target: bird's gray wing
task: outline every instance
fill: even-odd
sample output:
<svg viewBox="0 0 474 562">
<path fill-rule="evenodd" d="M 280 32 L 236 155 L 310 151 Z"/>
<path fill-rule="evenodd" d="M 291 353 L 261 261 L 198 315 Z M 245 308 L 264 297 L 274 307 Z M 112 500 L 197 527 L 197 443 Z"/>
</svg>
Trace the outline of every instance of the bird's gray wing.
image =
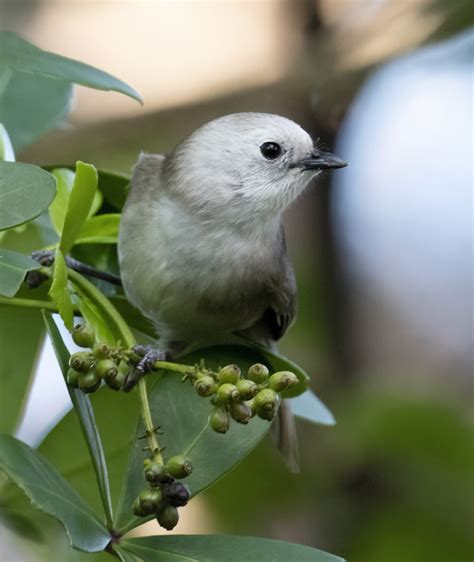
<svg viewBox="0 0 474 562">
<path fill-rule="evenodd" d="M 141 152 L 139 156 L 138 160 L 134 167 L 130 184 L 130 189 L 126 204 L 132 204 L 135 202 L 141 202 L 153 197 L 163 184 L 161 177 L 165 156 L 158 154 L 150 154 Z"/>
<path fill-rule="evenodd" d="M 259 320 L 241 334 L 269 348 L 274 348 L 276 343 L 285 333 L 293 321 L 296 315 L 297 297 L 295 276 L 291 262 L 287 252 L 284 230 L 282 225 L 279 232 L 277 259 L 277 264 L 272 274 L 266 277 L 265 286 L 265 307 Z"/>
</svg>

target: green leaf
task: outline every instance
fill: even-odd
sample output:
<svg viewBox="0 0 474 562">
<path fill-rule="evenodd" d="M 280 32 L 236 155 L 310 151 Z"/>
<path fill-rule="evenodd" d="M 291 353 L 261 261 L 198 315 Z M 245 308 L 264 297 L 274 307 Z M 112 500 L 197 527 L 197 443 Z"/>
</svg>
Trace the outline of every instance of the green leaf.
<svg viewBox="0 0 474 562">
<path fill-rule="evenodd" d="M 136 423 L 139 415 L 139 403 L 137 397 L 123 392 L 115 392 L 105 387 L 100 389 L 89 397 L 92 404 L 97 425 L 100 429 L 100 434 L 106 457 L 108 470 L 108 476 L 114 508 L 120 494 L 129 452 L 136 427 Z M 102 509 L 102 503 L 97 489 L 95 473 L 76 413 L 71 410 L 52 430 L 40 445 L 39 450 L 60 472 L 88 503 L 98 510 Z M 71 444 L 73 444 L 75 453 L 71 454 Z"/>
<path fill-rule="evenodd" d="M 68 288 L 68 277 L 66 260 L 62 251 L 58 248 L 55 255 L 53 279 L 51 287 L 49 291 L 49 295 L 57 307 L 60 315 L 66 327 L 71 331 L 73 327 L 73 316 L 74 316 L 72 300 Z"/>
<path fill-rule="evenodd" d="M 93 217 L 87 220 L 79 234 L 76 244 L 116 244 L 118 239 L 119 224 L 121 215 L 117 213 L 111 213 Z"/>
<path fill-rule="evenodd" d="M 0 467 L 26 494 L 38 509 L 49 514 L 62 523 L 73 546 L 87 552 L 96 552 L 104 549 L 110 540 L 109 532 L 92 510 L 77 493 L 52 466 L 37 452 L 20 441 L 8 435 L 0 435 Z"/>
<path fill-rule="evenodd" d="M 96 475 L 102 502 L 108 524 L 111 525 L 113 518 L 111 497 L 108 476 L 107 466 L 100 436 L 96 425 L 94 413 L 88 396 L 81 391 L 68 386 L 66 382 L 66 376 L 69 366 L 69 353 L 62 339 L 59 331 L 50 313 L 43 312 L 43 318 L 50 338 L 71 399 L 89 450 L 90 456 Z"/>
<path fill-rule="evenodd" d="M 19 71 L 4 68 L 2 73 L 0 64 L 0 119 L 8 130 L 13 145 L 17 151 L 32 143 L 45 133 L 57 127 L 67 116 L 71 107 L 73 86 L 70 82 Z"/>
<path fill-rule="evenodd" d="M 1 344 L 0 383 L 2 396 L 6 399 L 1 399 L 0 418 L 0 433 L 12 433 L 17 427 L 30 383 L 30 379 L 43 338 L 43 323 L 39 311 L 1 306 L 0 311 L 0 340 Z"/>
<path fill-rule="evenodd" d="M 49 215 L 52 223 L 57 233 L 61 234 L 63 228 L 67 210 L 71 191 L 73 187 L 75 172 L 67 168 L 57 168 L 52 170 L 51 174 L 55 177 L 57 184 L 57 189 L 56 196 L 49 208 Z"/>
<path fill-rule="evenodd" d="M 0 230 L 11 228 L 22 224 L 35 218 L 48 208 L 55 196 L 56 191 L 55 180 L 51 174 L 34 165 L 21 163 L 0 162 Z"/>
<path fill-rule="evenodd" d="M 49 214 L 52 222 L 57 233 L 60 235 L 63 229 L 71 193 L 74 185 L 75 172 L 68 168 L 55 168 L 51 170 L 57 182 L 57 193 L 55 198 L 49 209 Z M 96 190 L 88 217 L 92 217 L 98 210 L 103 202 L 103 197 L 100 191 Z M 89 218 L 85 224 L 90 220 Z"/>
<path fill-rule="evenodd" d="M 330 411 L 322 402 L 311 390 L 308 390 L 301 395 L 290 400 L 290 402 L 293 414 L 297 416 L 313 423 L 332 426 L 336 423 L 334 417 Z"/>
<path fill-rule="evenodd" d="M 209 400 L 198 396 L 189 380 L 183 384 L 179 375 L 169 373 L 159 377 L 149 393 L 153 421 L 164 432 L 159 437 L 160 447 L 166 447 L 165 456 L 168 458 L 177 454 L 183 454 L 190 457 L 194 466 L 193 472 L 186 480 L 193 496 L 210 486 L 229 471 L 254 449 L 269 429 L 270 423 L 255 417 L 245 426 L 232 421 L 230 431 L 224 435 L 216 433 L 209 427 L 208 417 L 212 407 Z M 143 521 L 134 517 L 130 507 L 143 486 L 143 461 L 147 454 L 143 450 L 143 442 L 137 438 L 145 432 L 140 420 L 138 425 L 131 453 L 115 523 L 116 528 L 135 526 Z M 218 346 L 183 357 L 183 362 L 192 365 L 204 356 L 207 367 L 216 369 L 220 366 L 231 363 L 237 363 L 245 369 L 253 363 L 261 361 L 261 356 L 247 348 L 241 347 L 237 349 L 233 346 Z"/>
<path fill-rule="evenodd" d="M 0 244 L 3 248 L 19 252 L 25 254 L 30 254 L 32 251 L 53 246 L 57 243 L 59 239 L 51 223 L 48 213 L 46 212 L 41 214 L 38 218 L 30 222 L 15 228 L 3 231 L 0 231 Z"/>
<path fill-rule="evenodd" d="M 144 537 L 127 540 L 121 543 L 122 548 L 138 556 L 147 562 L 182 562 L 186 560 L 196 562 L 290 562 L 345 562 L 342 558 L 306 546 L 280 541 L 251 537 L 244 537 L 225 535 L 177 535 L 175 536 L 164 536 Z"/>
<path fill-rule="evenodd" d="M 9 136 L 7 131 L 2 123 L 0 123 L 0 161 L 6 161 L 15 162 L 15 156 L 12 144 Z"/>
<path fill-rule="evenodd" d="M 0 32 L 0 68 L 7 68 L 28 73 L 66 81 L 101 90 L 118 92 L 128 96 L 142 103 L 142 98 L 134 89 L 125 83 L 109 74 L 84 63 L 42 50 L 11 32 Z"/>
<path fill-rule="evenodd" d="M 28 257 L 18 253 L 0 247 L 0 295 L 8 297 L 12 297 L 16 294 L 22 283 L 27 272 L 32 270 L 39 269 L 40 265 L 35 261 Z"/>
<path fill-rule="evenodd" d="M 101 170 L 99 173 L 100 177 L 99 184 L 99 188 L 103 195 L 106 202 L 113 207 L 114 210 L 121 211 L 126 200 L 128 187 L 130 182 L 130 177 L 122 174 Z"/>
<path fill-rule="evenodd" d="M 85 222 L 88 217 L 93 203 L 97 188 L 98 176 L 97 171 L 93 165 L 88 164 L 78 161 L 76 165 L 76 171 L 74 179 L 74 183 L 70 195 L 60 242 L 60 248 L 65 255 L 69 253 L 75 242 Z"/>
</svg>

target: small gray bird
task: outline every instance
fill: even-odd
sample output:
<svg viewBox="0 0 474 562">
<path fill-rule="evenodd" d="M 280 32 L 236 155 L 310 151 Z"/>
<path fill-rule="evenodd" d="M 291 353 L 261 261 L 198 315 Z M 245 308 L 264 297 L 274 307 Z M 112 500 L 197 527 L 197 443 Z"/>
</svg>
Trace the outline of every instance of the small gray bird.
<svg viewBox="0 0 474 562">
<path fill-rule="evenodd" d="M 309 134 L 293 121 L 277 115 L 257 113 L 239 113 L 222 117 L 203 125 L 177 146 L 170 155 L 141 154 L 133 172 L 130 192 L 122 214 L 118 250 L 123 285 L 127 298 L 152 321 L 159 336 L 159 348 L 174 355 L 192 347 L 224 342 L 232 333 L 239 333 L 272 349 L 294 320 L 296 311 L 296 287 L 294 273 L 287 251 L 281 218 L 284 211 L 322 170 L 347 166 L 344 161 L 315 147 Z M 284 400 L 280 421 L 282 445 L 294 448 L 292 415 Z M 291 464 L 297 463 L 294 451 L 287 454 Z"/>
</svg>

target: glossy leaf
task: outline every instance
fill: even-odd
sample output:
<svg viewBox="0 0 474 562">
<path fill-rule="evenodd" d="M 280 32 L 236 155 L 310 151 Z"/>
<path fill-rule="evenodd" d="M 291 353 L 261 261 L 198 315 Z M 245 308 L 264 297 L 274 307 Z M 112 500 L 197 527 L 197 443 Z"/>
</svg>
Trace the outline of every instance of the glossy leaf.
<svg viewBox="0 0 474 562">
<path fill-rule="evenodd" d="M 50 313 L 43 312 L 43 317 L 47 331 L 51 339 L 56 356 L 78 419 L 89 450 L 90 456 L 96 475 L 103 507 L 109 524 L 113 521 L 112 504 L 108 476 L 107 466 L 103 449 L 93 410 L 88 396 L 81 391 L 70 387 L 66 382 L 66 376 L 69 365 L 69 353 L 62 339 L 59 331 Z"/>
<path fill-rule="evenodd" d="M 342 558 L 306 546 L 280 541 L 251 537 L 244 537 L 225 535 L 177 535 L 173 536 L 142 537 L 128 540 L 120 544 L 122 548 L 138 556 L 147 562 L 182 562 L 186 560 L 197 562 L 295 562 L 344 562 Z"/>
<path fill-rule="evenodd" d="M 51 171 L 57 181 L 57 193 L 55 198 L 49 209 L 49 214 L 55 229 L 58 234 L 62 232 L 67 211 L 70 197 L 74 184 L 75 172 L 68 168 L 55 168 Z M 87 217 L 92 217 L 99 209 L 103 201 L 103 197 L 100 191 L 96 190 L 92 204 Z"/>
<path fill-rule="evenodd" d="M 0 434 L 0 467 L 25 493 L 39 510 L 49 514 L 58 520 L 64 526 L 72 545 L 81 550 L 88 552 L 94 552 L 103 550 L 110 540 L 108 531 L 98 517 L 77 493 L 51 465 L 36 451 L 20 441 L 10 436 Z"/>
<path fill-rule="evenodd" d="M 73 87 L 70 82 L 5 68 L 0 76 L 0 119 L 8 130 L 13 145 L 17 151 L 32 143 L 45 133 L 55 128 L 65 120 L 70 110 L 72 99 Z"/>
<path fill-rule="evenodd" d="M 0 412 L 0 433 L 13 433 L 17 426 L 26 397 L 36 359 L 40 349 L 44 332 L 42 319 L 39 311 L 6 306 L 0 306 L 0 343 L 1 350 L 0 373 L 0 384 L 2 397 Z"/>
<path fill-rule="evenodd" d="M 54 268 L 52 284 L 48 294 L 56 305 L 60 315 L 66 327 L 71 331 L 73 327 L 73 306 L 70 294 L 68 288 L 68 277 L 66 260 L 62 251 L 58 248 L 55 254 Z"/>
<path fill-rule="evenodd" d="M 114 508 L 120 494 L 129 451 L 131 447 L 139 413 L 139 403 L 137 397 L 123 392 L 115 392 L 104 386 L 88 398 L 92 404 L 97 425 L 100 429 L 100 434 L 108 468 L 108 476 Z M 74 411 L 70 411 L 52 430 L 46 437 L 39 447 L 39 451 L 49 460 L 88 503 L 98 510 L 103 508 L 96 484 L 96 477 L 77 416 Z M 70 454 L 70 444 L 74 442 L 74 455 Z"/>
<path fill-rule="evenodd" d="M 0 247 L 0 296 L 12 297 L 17 293 L 28 271 L 34 270 L 40 267 L 38 263 L 27 256 Z"/>
<path fill-rule="evenodd" d="M 76 169 L 73 186 L 70 195 L 60 242 L 60 248 L 65 255 L 71 250 L 90 213 L 97 189 L 98 178 L 97 171 L 94 166 L 78 161 L 76 165 Z"/>
<path fill-rule="evenodd" d="M 48 208 L 55 196 L 56 190 L 55 179 L 51 174 L 34 165 L 22 163 L 0 162 L 0 230 L 11 228 L 22 224 L 35 218 Z"/>
<path fill-rule="evenodd" d="M 116 244 L 118 239 L 119 224 L 121 215 L 117 213 L 110 213 L 97 216 L 91 218 L 86 221 L 76 241 L 76 244 Z"/>
<path fill-rule="evenodd" d="M 2 123 L 0 123 L 0 161 L 4 161 L 15 162 L 15 156 L 12 144 L 9 136 L 7 131 Z"/>
<path fill-rule="evenodd" d="M 15 228 L 3 231 L 0 231 L 0 247 L 29 255 L 32 251 L 53 246 L 57 243 L 59 239 L 51 223 L 48 213 L 44 212 L 37 219 Z"/>
<path fill-rule="evenodd" d="M 99 188 L 103 195 L 106 202 L 116 211 L 121 211 L 125 202 L 128 188 L 130 180 L 129 176 L 112 172 L 101 170 L 99 173 L 100 180 L 99 181 Z"/>
<path fill-rule="evenodd" d="M 311 390 L 308 390 L 297 397 L 290 400 L 290 402 L 293 414 L 301 418 L 316 424 L 327 425 L 331 426 L 336 424 L 334 417 L 330 411 L 322 402 Z"/>
<path fill-rule="evenodd" d="M 130 86 L 111 75 L 84 63 L 45 51 L 24 40 L 14 33 L 8 32 L 0 32 L 0 67 L 62 80 L 101 90 L 114 91 L 124 94 L 142 103 L 142 97 Z"/>
<path fill-rule="evenodd" d="M 209 427 L 208 418 L 212 407 L 209 400 L 198 396 L 189 380 L 182 384 L 180 375 L 169 373 L 160 377 L 149 392 L 153 422 L 164 431 L 159 437 L 160 447 L 166 447 L 165 456 L 168 458 L 177 454 L 183 454 L 190 457 L 194 466 L 194 472 L 185 480 L 194 496 L 210 486 L 229 471 L 254 449 L 269 429 L 270 423 L 254 417 L 248 425 L 240 425 L 232 420 L 229 432 L 224 435 L 216 433 Z M 144 433 L 143 425 L 139 422 L 128 466 L 115 524 L 117 528 L 136 526 L 141 521 L 134 517 L 130 507 L 143 486 L 143 461 L 146 455 L 143 450 L 143 442 L 137 438 Z M 245 368 L 256 362 L 261 361 L 261 356 L 250 350 L 242 347 L 237 352 L 235 347 L 219 346 L 183 358 L 182 362 L 192 365 L 204 356 L 207 367 L 216 369 L 220 366 L 234 362 Z"/>
<path fill-rule="evenodd" d="M 75 173 L 71 170 L 67 168 L 58 168 L 52 170 L 51 174 L 55 177 L 57 184 L 57 190 L 56 195 L 49 209 L 49 215 L 52 223 L 57 233 L 61 234 L 64 224 L 69 201 L 70 193 L 73 186 Z"/>
</svg>

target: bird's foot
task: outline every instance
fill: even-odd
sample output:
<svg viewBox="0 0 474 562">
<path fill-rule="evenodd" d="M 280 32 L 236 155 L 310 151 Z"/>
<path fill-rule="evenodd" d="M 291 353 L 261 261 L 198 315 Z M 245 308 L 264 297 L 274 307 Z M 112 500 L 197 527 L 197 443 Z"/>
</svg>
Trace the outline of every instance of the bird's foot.
<svg viewBox="0 0 474 562">
<path fill-rule="evenodd" d="M 132 348 L 132 351 L 139 359 L 127 376 L 124 383 L 123 388 L 124 392 L 129 392 L 137 383 L 141 377 L 154 370 L 154 366 L 157 361 L 171 360 L 168 352 L 156 348 L 152 346 L 144 345 L 137 345 Z"/>
<path fill-rule="evenodd" d="M 24 282 L 31 290 L 38 287 L 49 278 L 46 275 L 36 270 L 32 270 L 26 273 Z M 51 266 L 54 262 L 54 251 L 50 250 L 40 250 L 32 252 L 31 258 L 36 261 L 41 265 L 47 267 Z"/>
<path fill-rule="evenodd" d="M 51 266 L 54 262 L 55 256 L 55 252 L 52 250 L 38 250 L 31 253 L 31 258 L 36 261 L 40 264 L 47 267 Z"/>
</svg>

